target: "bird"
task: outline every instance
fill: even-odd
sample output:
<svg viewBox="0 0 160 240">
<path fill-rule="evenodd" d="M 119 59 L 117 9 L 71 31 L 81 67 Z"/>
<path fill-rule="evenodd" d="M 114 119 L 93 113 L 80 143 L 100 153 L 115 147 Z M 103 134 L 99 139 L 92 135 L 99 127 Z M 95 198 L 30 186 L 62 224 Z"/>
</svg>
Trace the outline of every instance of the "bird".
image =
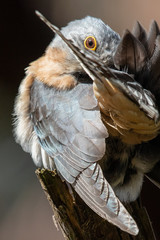
<svg viewBox="0 0 160 240">
<path fill-rule="evenodd" d="M 150 172 L 149 178 L 154 181 L 154 168 L 159 162 L 159 147 L 158 149 L 160 124 L 159 117 L 159 72 L 158 67 L 160 40 L 158 25 L 154 21 L 148 35 L 138 21 L 132 33 L 126 31 L 122 38 L 100 19 L 88 16 L 80 20 L 74 20 L 60 30 L 52 24 L 41 14 L 37 11 L 36 13 L 56 34 L 43 56 L 31 63 L 26 70 L 26 76 L 21 82 L 18 95 L 15 101 L 14 114 L 14 133 L 16 142 L 20 144 L 25 151 L 30 153 L 36 166 L 52 170 L 56 168 L 60 176 L 71 185 L 87 205 L 100 216 L 125 231 L 133 235 L 137 235 L 139 230 L 136 223 L 121 202 L 127 202 L 134 201 L 140 195 L 144 175 Z"/>
</svg>

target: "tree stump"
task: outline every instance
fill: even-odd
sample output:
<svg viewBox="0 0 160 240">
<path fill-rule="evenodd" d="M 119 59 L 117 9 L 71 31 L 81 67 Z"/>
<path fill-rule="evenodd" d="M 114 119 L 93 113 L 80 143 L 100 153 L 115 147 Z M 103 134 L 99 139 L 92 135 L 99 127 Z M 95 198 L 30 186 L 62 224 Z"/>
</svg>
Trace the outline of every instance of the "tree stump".
<svg viewBox="0 0 160 240">
<path fill-rule="evenodd" d="M 140 199 L 126 206 L 126 207 L 130 213 L 137 223 L 139 228 L 139 233 L 137 236 L 133 236 L 121 230 L 100 217 L 89 208 L 78 195 L 74 190 L 70 191 L 68 186 L 64 180 L 63 182 L 55 171 L 51 171 L 44 169 L 37 169 L 36 174 L 47 197 L 54 213 L 54 219 L 55 225 L 59 227 L 63 233 L 64 239 L 69 240 L 156 240 L 149 217 L 145 208 L 141 206 Z"/>
</svg>

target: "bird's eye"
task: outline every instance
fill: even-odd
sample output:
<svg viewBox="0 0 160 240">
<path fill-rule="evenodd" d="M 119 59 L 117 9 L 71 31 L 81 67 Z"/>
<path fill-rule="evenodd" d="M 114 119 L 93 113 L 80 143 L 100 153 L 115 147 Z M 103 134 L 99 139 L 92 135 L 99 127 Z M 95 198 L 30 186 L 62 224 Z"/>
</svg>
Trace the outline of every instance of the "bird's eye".
<svg viewBox="0 0 160 240">
<path fill-rule="evenodd" d="M 92 50 L 95 51 L 97 46 L 97 43 L 95 37 L 91 36 L 88 36 L 84 41 L 84 45 L 86 49 Z"/>
</svg>

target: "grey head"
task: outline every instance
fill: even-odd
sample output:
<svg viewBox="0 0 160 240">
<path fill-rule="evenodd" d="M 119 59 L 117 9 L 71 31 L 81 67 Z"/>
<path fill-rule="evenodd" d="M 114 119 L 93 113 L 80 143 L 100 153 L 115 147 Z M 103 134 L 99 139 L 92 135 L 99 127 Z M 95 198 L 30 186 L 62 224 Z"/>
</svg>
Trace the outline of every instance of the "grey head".
<svg viewBox="0 0 160 240">
<path fill-rule="evenodd" d="M 80 20 L 77 20 L 70 22 L 67 26 L 62 28 L 61 31 L 65 38 L 72 41 L 70 42 L 74 43 L 72 44 L 82 51 L 86 51 L 84 43 L 85 39 L 89 36 L 93 36 L 96 39 L 97 45 L 95 52 L 98 57 L 104 62 L 110 62 L 116 50 L 117 46 L 120 41 L 120 36 L 101 20 L 97 18 L 89 16 L 88 16 Z M 61 47 L 65 49 L 67 51 L 71 51 L 60 37 L 57 34 L 49 46 L 54 47 Z M 73 54 L 72 57 L 74 58 Z"/>
</svg>

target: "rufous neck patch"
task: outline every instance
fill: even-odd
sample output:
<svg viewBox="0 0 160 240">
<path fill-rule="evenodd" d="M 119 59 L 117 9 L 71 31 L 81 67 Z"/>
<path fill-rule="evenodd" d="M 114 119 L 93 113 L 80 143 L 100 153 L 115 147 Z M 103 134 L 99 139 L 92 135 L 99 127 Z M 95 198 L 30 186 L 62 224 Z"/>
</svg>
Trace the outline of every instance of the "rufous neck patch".
<svg viewBox="0 0 160 240">
<path fill-rule="evenodd" d="M 68 89 L 72 88 L 77 84 L 76 80 L 73 75 L 72 77 L 72 72 L 76 71 L 76 65 L 72 64 L 67 57 L 66 53 L 62 50 L 58 48 L 53 48 L 49 47 L 46 51 L 45 55 L 41 57 L 35 61 L 31 63 L 27 70 L 27 73 L 32 74 L 37 80 L 41 81 L 51 87 L 55 87 L 59 89 Z"/>
</svg>

